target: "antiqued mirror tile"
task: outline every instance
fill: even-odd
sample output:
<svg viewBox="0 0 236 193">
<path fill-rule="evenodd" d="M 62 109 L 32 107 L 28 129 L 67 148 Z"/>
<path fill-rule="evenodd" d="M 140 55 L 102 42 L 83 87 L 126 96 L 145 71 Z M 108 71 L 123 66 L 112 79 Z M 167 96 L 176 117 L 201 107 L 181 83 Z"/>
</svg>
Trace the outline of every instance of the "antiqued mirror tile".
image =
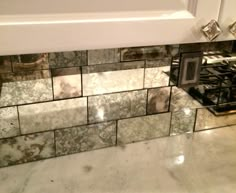
<svg viewBox="0 0 236 193">
<path fill-rule="evenodd" d="M 153 115 L 149 116 L 139 117 L 121 120 L 118 121 L 118 139 L 117 137 L 118 144 L 124 144 L 133 142 L 138 141 L 152 139 L 159 137 L 167 136 L 169 135 L 170 121 L 171 114 L 169 113 L 163 113 L 161 114 Z"/>
<path fill-rule="evenodd" d="M 147 113 L 150 114 L 165 112 L 167 112 L 169 110 L 170 96 L 170 87 L 161 87 L 163 88 L 149 89 L 148 92 L 148 100 Z"/>
<path fill-rule="evenodd" d="M 91 150 L 101 148 L 107 147 L 115 145 L 116 141 L 116 122 L 106 122 L 108 123 L 103 123 L 91 125 L 75 127 L 64 129 L 56 130 L 55 132 L 56 148 L 56 154 L 59 155 L 64 155 L 79 152 Z"/>
<path fill-rule="evenodd" d="M 4 139 L 0 140 L 0 167 L 17 164 L 48 158 L 53 157 L 55 156 L 54 141 L 54 133 L 52 132 L 44 132 L 46 133 L 41 133 L 24 136 L 15 137 L 15 138 Z"/>
<path fill-rule="evenodd" d="M 81 72 L 80 67 L 73 67 L 71 68 L 67 68 L 53 69 L 52 71 L 53 81 L 53 85 L 54 99 L 59 99 L 68 98 L 77 97 L 81 96 Z"/>
<path fill-rule="evenodd" d="M 164 57 L 166 58 L 161 58 L 157 60 L 146 60 L 145 68 L 146 66 L 146 68 L 150 68 L 161 67 L 170 66 L 171 62 L 171 57 Z"/>
<path fill-rule="evenodd" d="M 153 60 L 170 56 L 175 55 L 178 53 L 178 45 L 171 45 L 167 46 L 160 46 L 142 47 L 141 47 L 121 48 L 121 61 L 125 61 L 140 60 Z"/>
<path fill-rule="evenodd" d="M 19 106 L 19 114 L 21 130 L 23 134 L 36 132 L 55 129 L 87 124 L 87 98 L 79 98 L 75 99 L 72 99 L 56 101 L 29 105 Z"/>
<path fill-rule="evenodd" d="M 147 68 L 145 70 L 145 80 L 144 84 L 145 88 L 159 87 L 168 86 L 169 84 L 169 76 L 165 73 L 170 71 L 170 66 L 165 66 L 165 67 Z"/>
<path fill-rule="evenodd" d="M 89 121 L 90 123 L 94 123 L 109 120 L 113 120 L 123 118 L 145 115 L 146 113 L 146 104 L 147 90 L 141 90 L 139 91 L 125 92 L 113 94 L 94 96 L 88 98 Z"/>
<path fill-rule="evenodd" d="M 25 71 L 29 71 L 40 70 L 49 69 L 48 56 L 48 54 L 43 53 L 41 54 L 30 54 L 22 55 L 12 56 L 12 60 L 13 70 L 15 72 Z"/>
<path fill-rule="evenodd" d="M 12 137 L 20 134 L 19 128 L 18 115 L 17 111 L 17 107 L 8 107 L 6 108 L 0 108 L 0 140 L 1 138 Z"/>
<path fill-rule="evenodd" d="M 86 51 L 71 51 L 69 52 L 61 52 L 49 53 L 49 64 L 51 68 L 72 67 L 77 66 L 82 66 L 87 65 L 87 56 Z"/>
<path fill-rule="evenodd" d="M 120 61 L 120 49 L 100 49 L 98 50 L 89 50 L 88 53 L 88 65 L 105 64 L 112 63 L 116 63 Z"/>
<path fill-rule="evenodd" d="M 9 56 L 0 56 L 0 73 L 4 73 L 11 72 L 12 71 L 11 60 Z"/>
<path fill-rule="evenodd" d="M 86 96 L 100 94 L 115 92 L 125 91 L 132 90 L 141 89 L 143 88 L 144 72 L 144 68 L 137 68 L 140 67 L 144 67 L 144 62 L 131 62 L 129 63 L 107 64 L 107 66 L 111 66 L 111 71 L 108 71 L 109 67 L 107 67 L 103 65 L 98 65 L 97 68 L 101 66 L 104 66 L 104 72 L 100 72 L 101 68 L 97 69 L 93 68 L 93 66 L 84 67 L 83 72 L 83 95 Z M 96 74 L 96 70 L 98 71 Z M 117 70 L 120 69 L 122 70 Z"/>
<path fill-rule="evenodd" d="M 0 107 L 14 105 L 24 104 L 36 102 L 48 101 L 53 99 L 52 92 L 52 82 L 51 80 L 49 71 L 45 70 L 41 71 L 30 71 L 23 73 L 5 74 L 1 74 L 2 79 L 2 83 L 0 93 L 1 93 L 0 98 Z"/>
<path fill-rule="evenodd" d="M 170 133 L 171 135 L 175 135 L 185 133 L 189 133 L 193 132 L 194 124 L 195 123 L 196 109 L 184 108 L 181 109 L 181 110 L 174 112 L 172 112 L 171 127 Z"/>
<path fill-rule="evenodd" d="M 173 88 L 172 86 L 171 101 L 170 110 L 173 111 L 178 111 L 182 109 L 183 108 L 193 108 L 191 109 L 197 108 L 201 108 L 202 106 L 199 102 L 192 98 L 187 92 L 180 88 L 178 88 L 174 86 Z"/>
<path fill-rule="evenodd" d="M 221 116 L 216 116 L 207 109 L 198 109 L 197 112 L 197 116 L 195 130 L 201 130 L 208 129 L 212 128 L 219 127 L 227 126 L 236 124 L 236 114 L 227 115 Z"/>
</svg>

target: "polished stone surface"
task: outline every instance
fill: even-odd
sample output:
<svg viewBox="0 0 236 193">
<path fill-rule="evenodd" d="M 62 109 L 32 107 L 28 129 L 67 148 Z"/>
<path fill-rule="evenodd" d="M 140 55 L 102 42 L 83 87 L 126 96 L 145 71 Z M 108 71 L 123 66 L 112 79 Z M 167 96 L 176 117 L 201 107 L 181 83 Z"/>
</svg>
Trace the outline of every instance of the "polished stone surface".
<svg viewBox="0 0 236 193">
<path fill-rule="evenodd" d="M 184 108 L 178 111 L 172 112 L 171 127 L 170 131 L 170 135 L 175 135 L 185 133 L 189 133 L 193 132 L 195 122 L 196 110 L 197 109 L 186 108 Z"/>
<path fill-rule="evenodd" d="M 7 108 L 0 108 L 0 139 L 3 138 L 15 136 L 19 134 L 20 134 L 19 127 L 18 116 L 17 111 L 17 107 L 9 107 Z"/>
<path fill-rule="evenodd" d="M 53 81 L 53 85 L 54 99 L 63 99 L 68 98 L 77 97 L 81 96 L 81 72 L 80 67 L 70 67 L 72 68 L 67 68 L 53 69 L 52 71 Z"/>
<path fill-rule="evenodd" d="M 103 123 L 91 125 L 75 127 L 64 129 L 56 130 L 55 134 L 56 148 L 56 154 L 59 155 L 64 155 L 79 152 L 86 151 L 94 149 L 102 148 L 112 146 L 114 146 L 116 142 L 116 122 L 106 122 L 108 123 Z"/>
<path fill-rule="evenodd" d="M 193 108 L 191 109 L 197 108 L 201 108 L 202 106 L 201 104 L 194 99 L 186 92 L 183 89 L 175 87 L 172 87 L 171 101 L 170 110 L 173 111 L 178 111 L 184 108 Z"/>
<path fill-rule="evenodd" d="M 125 92 L 113 94 L 94 96 L 88 98 L 89 123 L 93 123 L 110 120 L 116 120 L 116 119 L 132 117 L 137 116 L 141 116 L 146 114 L 146 104 L 147 90 L 141 90 L 139 91 Z"/>
<path fill-rule="evenodd" d="M 52 157 L 55 155 L 54 142 L 54 133 L 52 132 L 44 132 L 46 133 L 41 133 L 24 136 L 20 136 L 15 138 L 11 138 L 5 139 L 0 140 L 0 167 L 17 164 L 26 162 L 31 161 Z M 0 191 L 1 193 L 1 189 L 0 187 Z"/>
<path fill-rule="evenodd" d="M 24 104 L 36 102 L 39 102 L 52 100 L 53 96 L 52 95 L 52 82 L 51 80 L 49 71 L 45 70 L 41 71 L 39 71 L 23 73 L 13 74 L 8 74 L 2 75 L 2 80 L 0 100 L 0 107 L 5 106 Z"/>
<path fill-rule="evenodd" d="M 232 127 L 199 132 L 198 133 L 182 135 L 143 142 L 82 153 L 53 159 L 0 169 L 0 193 L 40 193 L 44 192 L 57 193 L 76 193 L 80 192 L 93 193 L 164 193 L 235 193 L 236 187 L 236 153 L 236 128 Z"/>
<path fill-rule="evenodd" d="M 171 71 L 170 70 L 170 66 L 163 66 L 165 67 L 148 68 L 145 69 L 145 80 L 144 87 L 146 88 L 159 87 L 168 86 L 169 84 L 169 77 L 165 72 Z"/>
<path fill-rule="evenodd" d="M 197 114 L 196 125 L 195 130 L 201 130 L 208 129 L 212 128 L 225 126 L 232 125 L 236 124 L 236 114 L 220 116 L 216 116 L 207 109 L 199 109 L 197 110 Z"/>
<path fill-rule="evenodd" d="M 111 63 L 116 63 L 120 61 L 120 50 L 118 49 L 100 49 L 98 50 L 88 50 L 88 65 L 104 64 Z"/>
<path fill-rule="evenodd" d="M 169 107 L 170 99 L 170 87 L 163 87 L 161 88 L 149 89 L 148 92 L 148 100 L 147 113 L 150 114 L 159 113 L 168 111 Z"/>
<path fill-rule="evenodd" d="M 29 71 L 40 70 L 49 69 L 48 54 L 43 54 L 44 53 L 40 54 L 30 54 L 22 55 L 12 56 L 12 62 L 13 70 L 14 72 Z"/>
<path fill-rule="evenodd" d="M 170 122 L 171 114 L 169 113 L 163 113 L 161 114 L 148 116 L 133 118 L 121 120 L 118 120 L 118 127 L 117 138 L 118 144 L 124 144 L 133 142 L 138 141 L 151 139 L 159 137 L 168 136 L 169 134 Z"/>
<path fill-rule="evenodd" d="M 61 52 L 49 53 L 49 64 L 51 68 L 72 67 L 77 66 L 82 66 L 87 65 L 87 56 L 86 51 L 71 51 L 69 52 Z"/>
<path fill-rule="evenodd" d="M 106 66 L 102 65 L 100 65 L 104 67 L 102 72 L 98 65 L 97 68 L 93 68 L 93 66 L 84 67 L 83 70 L 83 95 L 86 96 L 100 94 L 116 92 L 134 90 L 143 88 L 144 72 L 144 68 L 138 68 L 140 67 L 144 67 L 144 62 L 129 62 L 131 63 L 127 63 L 107 64 Z M 110 67 L 110 72 L 109 70 Z"/>
<path fill-rule="evenodd" d="M 23 134 L 36 132 L 55 129 L 87 124 L 87 98 L 75 98 L 77 99 L 72 99 L 56 101 L 43 103 L 33 104 L 29 105 L 19 106 L 19 115 L 21 131 Z"/>
<path fill-rule="evenodd" d="M 9 56 L 0 56 L 0 73 L 4 73 L 11 72 L 12 71 L 11 60 Z"/>
</svg>

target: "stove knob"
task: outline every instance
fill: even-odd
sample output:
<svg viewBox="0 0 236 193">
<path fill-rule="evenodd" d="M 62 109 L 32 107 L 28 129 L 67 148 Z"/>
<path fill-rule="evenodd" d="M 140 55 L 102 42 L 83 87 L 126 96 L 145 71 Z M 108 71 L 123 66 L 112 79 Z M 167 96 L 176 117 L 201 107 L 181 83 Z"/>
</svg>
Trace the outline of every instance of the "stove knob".
<svg viewBox="0 0 236 193">
<path fill-rule="evenodd" d="M 236 22 L 232 23 L 234 24 L 229 25 L 229 30 L 234 36 L 235 38 L 236 36 Z"/>
<path fill-rule="evenodd" d="M 201 29 L 206 38 L 210 41 L 212 41 L 219 36 L 222 32 L 222 31 L 217 21 L 215 20 L 211 20 L 209 23 L 202 27 L 202 29 Z"/>
</svg>

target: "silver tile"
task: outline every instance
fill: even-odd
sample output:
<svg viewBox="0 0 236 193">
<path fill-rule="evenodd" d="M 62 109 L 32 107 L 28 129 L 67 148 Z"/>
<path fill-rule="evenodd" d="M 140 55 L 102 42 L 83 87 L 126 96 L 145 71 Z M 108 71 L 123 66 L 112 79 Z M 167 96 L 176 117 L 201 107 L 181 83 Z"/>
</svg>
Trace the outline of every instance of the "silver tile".
<svg viewBox="0 0 236 193">
<path fill-rule="evenodd" d="M 171 71 L 170 70 L 170 66 L 163 66 L 165 67 L 148 68 L 145 69 L 145 82 L 144 84 L 145 88 L 159 87 L 168 86 L 169 84 L 169 77 L 165 72 Z"/>
<path fill-rule="evenodd" d="M 133 118 L 121 120 L 118 121 L 118 144 L 124 144 L 133 142 L 138 141 L 151 139 L 159 137 L 168 136 L 169 132 L 170 124 L 170 120 L 171 114 L 169 113 L 164 113 L 160 114 L 148 116 Z"/>
<path fill-rule="evenodd" d="M 102 49 L 98 50 L 89 50 L 88 53 L 88 65 L 102 64 L 111 63 L 116 63 L 120 61 L 120 50 L 118 49 Z"/>
<path fill-rule="evenodd" d="M 0 167 L 22 163 L 43 159 L 56 156 L 55 155 L 54 142 L 54 136 L 53 132 L 44 132 L 46 133 L 41 133 L 24 136 L 17 137 L 8 139 L 4 139 L 0 140 Z"/>
<path fill-rule="evenodd" d="M 103 123 L 91 125 L 75 127 L 64 129 L 56 130 L 55 134 L 56 146 L 56 154 L 59 155 L 64 155 L 79 152 L 106 147 L 112 146 L 115 145 L 116 141 L 116 122 L 106 122 L 108 123 Z"/>
<path fill-rule="evenodd" d="M 82 125 L 87 123 L 87 98 L 79 98 L 75 99 L 62 100 L 51 102 L 35 104 L 22 106 L 19 107 L 19 112 L 20 124 L 22 133 L 26 134 L 27 133 L 31 133 L 41 131 L 50 130 L 60 128 L 70 127 L 78 125 Z"/>
<path fill-rule="evenodd" d="M 90 123 L 101 122 L 101 121 L 112 120 L 123 118 L 127 118 L 128 117 L 145 115 L 146 113 L 146 104 L 147 90 L 140 90 L 142 91 L 137 91 L 127 92 L 112 94 L 96 96 L 93 96 L 88 98 L 89 120 Z"/>
<path fill-rule="evenodd" d="M 6 108 L 0 108 L 0 140 L 1 138 L 12 137 L 20 134 L 19 127 L 18 116 L 17 111 L 17 107 L 8 107 Z"/>
<path fill-rule="evenodd" d="M 213 114 L 207 109 L 198 109 L 197 112 L 197 116 L 195 130 L 201 130 L 213 128 L 218 127 L 226 126 L 235 124 L 236 126 L 236 114 L 220 116 L 216 116 Z"/>
</svg>

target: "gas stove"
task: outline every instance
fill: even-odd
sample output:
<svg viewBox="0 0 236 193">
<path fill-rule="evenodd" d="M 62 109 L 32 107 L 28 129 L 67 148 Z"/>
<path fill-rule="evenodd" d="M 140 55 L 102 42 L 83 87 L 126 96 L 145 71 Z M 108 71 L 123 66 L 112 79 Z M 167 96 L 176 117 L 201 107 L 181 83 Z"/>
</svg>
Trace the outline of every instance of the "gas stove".
<svg viewBox="0 0 236 193">
<path fill-rule="evenodd" d="M 203 53 L 203 56 L 199 73 L 198 78 L 197 84 L 190 86 L 184 88 L 189 94 L 203 105 L 207 107 L 210 111 L 216 115 L 224 115 L 234 113 L 236 113 L 236 56 L 223 53 L 215 53 L 211 52 L 209 53 Z M 172 76 L 175 73 L 171 73 L 172 75 L 171 80 L 178 80 L 178 78 Z M 181 71 L 181 67 L 180 66 L 179 71 Z M 178 74 L 178 76 L 181 72 L 176 73 Z M 176 61 L 174 63 L 176 66 Z M 181 62 L 178 63 L 181 65 Z"/>
</svg>

